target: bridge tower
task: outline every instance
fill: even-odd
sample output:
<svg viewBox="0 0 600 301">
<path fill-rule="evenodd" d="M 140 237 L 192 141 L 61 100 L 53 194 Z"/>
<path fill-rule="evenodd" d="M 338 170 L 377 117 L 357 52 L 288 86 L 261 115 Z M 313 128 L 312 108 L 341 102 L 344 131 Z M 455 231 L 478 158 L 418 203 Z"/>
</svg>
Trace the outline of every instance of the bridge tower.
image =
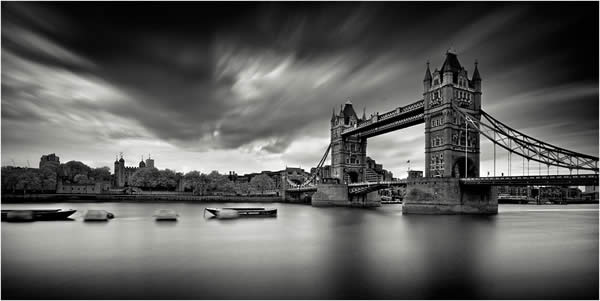
<svg viewBox="0 0 600 301">
<path fill-rule="evenodd" d="M 448 178 L 479 177 L 480 151 L 479 132 L 472 127 L 465 131 L 465 120 L 452 110 L 452 104 L 465 109 L 473 116 L 479 120 L 481 115 L 481 79 L 476 62 L 472 78 L 468 79 L 468 73 L 459 63 L 456 53 L 448 49 L 443 65 L 440 70 L 436 68 L 431 74 L 428 62 L 424 80 L 425 156 L 425 177 L 441 177 Z M 467 163 L 467 173 L 465 176 L 465 159 Z M 465 143 L 467 143 L 467 153 L 465 157 Z"/>
<path fill-rule="evenodd" d="M 335 113 L 335 108 L 332 113 L 331 122 L 331 160 L 332 172 L 331 176 L 340 179 L 340 183 L 349 183 L 365 181 L 365 172 L 367 142 L 365 138 L 350 137 L 346 138 L 342 138 L 342 132 L 346 129 L 358 126 L 356 125 L 366 117 L 359 119 L 350 101 L 348 101 L 340 109 L 339 115 Z"/>
</svg>

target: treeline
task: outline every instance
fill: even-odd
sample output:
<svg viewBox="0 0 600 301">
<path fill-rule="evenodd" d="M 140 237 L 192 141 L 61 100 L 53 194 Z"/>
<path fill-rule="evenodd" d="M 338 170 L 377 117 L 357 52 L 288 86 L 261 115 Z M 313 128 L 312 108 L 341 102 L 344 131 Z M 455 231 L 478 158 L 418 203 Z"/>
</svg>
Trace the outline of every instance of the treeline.
<svg viewBox="0 0 600 301">
<path fill-rule="evenodd" d="M 199 195 L 236 194 L 240 195 L 255 194 L 262 194 L 277 188 L 274 181 L 267 174 L 261 174 L 252 178 L 250 182 L 233 182 L 228 176 L 215 171 L 205 174 L 194 170 L 185 174 L 166 169 L 162 170 L 154 168 L 140 168 L 128 178 L 129 186 L 154 191 L 177 191 L 178 185 L 182 185 L 184 190 Z M 49 167 L 40 169 L 6 166 L 1 168 L 2 192 L 56 192 L 57 181 L 61 180 L 65 184 L 93 184 L 99 181 L 111 181 L 112 178 L 109 167 L 92 168 L 79 161 L 70 161 L 60 165 L 55 169 Z"/>
<path fill-rule="evenodd" d="M 60 165 L 55 169 L 48 167 L 40 169 L 9 166 L 2 167 L 1 172 L 2 191 L 15 193 L 16 192 L 52 192 L 56 191 L 56 186 L 59 179 L 62 179 L 64 183 L 83 184 L 90 184 L 99 181 L 110 181 L 111 177 L 109 167 L 92 168 L 79 161 L 70 161 Z"/>
<path fill-rule="evenodd" d="M 171 191 L 176 189 L 178 185 L 182 185 L 185 191 L 192 192 L 196 195 L 235 194 L 243 195 L 253 193 L 262 193 L 276 188 L 273 180 L 268 176 L 263 174 L 253 177 L 250 182 L 232 182 L 227 175 L 221 174 L 217 171 L 213 171 L 207 175 L 198 171 L 192 171 L 185 174 L 180 173 L 167 169 L 163 170 L 159 170 L 155 168 L 141 168 L 131 175 L 129 179 L 130 186 L 137 187 L 147 190 L 166 190 Z"/>
<path fill-rule="evenodd" d="M 227 175 L 223 175 L 216 171 L 206 174 L 195 171 L 187 172 L 183 177 L 184 185 L 185 189 L 192 192 L 197 195 L 212 195 L 220 193 L 234 193 L 240 195 L 255 194 L 259 193 L 262 194 L 266 191 L 276 189 L 275 183 L 267 174 L 261 174 L 252 178 L 250 182 L 232 182 Z"/>
</svg>

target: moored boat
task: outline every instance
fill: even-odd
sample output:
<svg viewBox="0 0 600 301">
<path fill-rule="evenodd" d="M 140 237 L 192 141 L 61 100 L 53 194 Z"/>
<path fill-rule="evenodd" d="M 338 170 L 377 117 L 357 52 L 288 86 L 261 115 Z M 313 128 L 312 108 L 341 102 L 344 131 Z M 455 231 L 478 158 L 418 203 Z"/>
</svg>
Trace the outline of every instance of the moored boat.
<svg viewBox="0 0 600 301">
<path fill-rule="evenodd" d="M 58 209 L 36 209 L 32 210 L 2 210 L 1 215 L 3 220 L 62 220 L 66 219 L 74 213 L 76 212 L 76 210 L 70 209 L 66 210 Z M 27 217 L 30 214 L 31 218 Z"/>
<path fill-rule="evenodd" d="M 227 218 L 232 218 L 240 216 L 245 216 L 275 217 L 277 214 L 277 208 L 260 208 L 205 208 L 205 211 L 208 211 L 216 217 Z"/>
<path fill-rule="evenodd" d="M 179 215 L 178 213 L 171 209 L 158 209 L 160 210 L 156 210 L 153 216 L 154 216 L 156 221 L 175 221 L 178 219 Z"/>
<path fill-rule="evenodd" d="M 108 212 L 105 210 L 89 210 L 85 213 L 84 217 L 84 221 L 108 221 L 108 219 L 111 219 L 115 217 L 112 213 Z"/>
</svg>

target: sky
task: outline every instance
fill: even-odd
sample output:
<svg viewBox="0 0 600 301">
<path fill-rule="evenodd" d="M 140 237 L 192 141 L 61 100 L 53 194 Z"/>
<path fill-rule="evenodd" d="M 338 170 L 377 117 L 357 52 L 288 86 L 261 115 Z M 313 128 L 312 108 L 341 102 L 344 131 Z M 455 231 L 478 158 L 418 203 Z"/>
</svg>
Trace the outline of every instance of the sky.
<svg viewBox="0 0 600 301">
<path fill-rule="evenodd" d="M 441 66 L 448 48 L 453 48 L 471 76 L 476 59 L 482 79 L 482 109 L 512 127 L 541 140 L 585 154 L 598 156 L 598 2 L 572 3 L 437 3 L 433 2 L 387 3 L 336 2 L 280 3 L 273 2 L 223 3 L 109 3 L 30 3 L 2 2 L 1 87 L 1 165 L 37 166 L 42 155 L 56 152 L 62 162 L 77 160 L 94 167 L 112 166 L 121 151 L 128 166 L 136 166 L 143 156 L 155 158 L 155 166 L 183 172 L 194 170 L 246 173 L 282 169 L 288 166 L 309 169 L 318 163 L 329 142 L 331 110 L 350 100 L 358 113 L 384 112 L 421 99 L 426 62 L 430 61 L 432 70 Z M 399 177 L 405 177 L 407 169 L 424 169 L 424 125 L 420 125 L 369 139 L 367 154 Z M 493 153 L 491 143 L 481 140 L 481 175 L 493 169 Z M 507 173 L 507 151 L 497 150 L 497 173 Z M 513 157 L 512 175 L 522 174 L 521 160 Z"/>
</svg>

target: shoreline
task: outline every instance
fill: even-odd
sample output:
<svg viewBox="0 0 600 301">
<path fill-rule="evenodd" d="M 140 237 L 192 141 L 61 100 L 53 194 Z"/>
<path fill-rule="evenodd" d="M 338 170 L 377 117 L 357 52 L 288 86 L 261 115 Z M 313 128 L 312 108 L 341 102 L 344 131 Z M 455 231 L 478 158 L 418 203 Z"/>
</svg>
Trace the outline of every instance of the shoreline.
<svg viewBox="0 0 600 301">
<path fill-rule="evenodd" d="M 274 203 L 278 202 L 285 203 L 291 203 L 288 201 L 284 201 L 280 196 L 203 196 L 189 195 L 167 194 L 140 194 L 136 195 L 118 194 L 30 194 L 26 195 L 2 195 L 1 203 L 50 203 L 63 202 L 70 203 L 93 202 L 119 202 L 123 201 L 128 202 L 165 201 L 184 201 L 207 202 L 246 202 L 269 203 Z"/>
</svg>

